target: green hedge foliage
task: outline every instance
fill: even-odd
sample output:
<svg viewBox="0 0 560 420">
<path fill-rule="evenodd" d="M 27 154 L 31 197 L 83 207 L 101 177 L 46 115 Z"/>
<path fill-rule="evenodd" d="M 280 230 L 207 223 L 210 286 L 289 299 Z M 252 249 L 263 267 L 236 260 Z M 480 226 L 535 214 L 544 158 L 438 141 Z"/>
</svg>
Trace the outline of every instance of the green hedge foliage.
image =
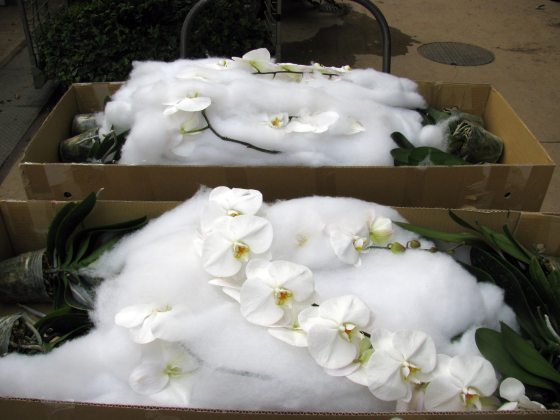
<svg viewBox="0 0 560 420">
<path fill-rule="evenodd" d="M 196 0 L 126 0 L 122 1 L 104 0 L 74 2 L 63 12 L 54 17 L 44 25 L 37 41 L 41 64 L 48 77 L 66 85 L 75 82 L 120 81 L 126 80 L 134 60 L 154 60 L 171 61 L 179 58 L 180 33 L 183 20 Z M 268 32 L 263 19 L 257 17 L 258 1 L 246 0 L 217 0 L 209 3 L 195 23 L 188 47 L 189 57 L 223 56 L 228 57 L 242 54 L 254 48 L 263 47 L 271 48 Z"/>
</svg>

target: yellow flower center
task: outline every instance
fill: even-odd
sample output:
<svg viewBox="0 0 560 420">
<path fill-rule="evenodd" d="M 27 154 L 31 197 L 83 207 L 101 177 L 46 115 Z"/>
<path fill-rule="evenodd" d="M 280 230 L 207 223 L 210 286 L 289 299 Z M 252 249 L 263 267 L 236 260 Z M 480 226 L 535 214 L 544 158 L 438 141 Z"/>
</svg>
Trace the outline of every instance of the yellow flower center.
<svg viewBox="0 0 560 420">
<path fill-rule="evenodd" d="M 274 291 L 274 296 L 276 305 L 280 306 L 284 305 L 287 301 L 293 297 L 293 293 L 289 290 L 284 288 L 276 288 Z"/>
<path fill-rule="evenodd" d="M 404 380 L 407 381 L 416 382 L 415 376 L 422 370 L 410 362 L 405 361 L 402 363 L 401 372 Z"/>
<path fill-rule="evenodd" d="M 367 240 L 366 238 L 358 237 L 353 240 L 353 245 L 355 249 L 359 252 L 362 252 L 367 246 Z"/>
<path fill-rule="evenodd" d="M 297 245 L 298 247 L 302 247 L 305 246 L 309 239 L 308 236 L 302 233 L 296 235 L 296 239 Z"/>
<path fill-rule="evenodd" d="M 242 214 L 240 213 L 242 212 L 237 211 L 239 210 L 230 209 L 227 211 L 227 215 L 231 217 L 236 217 Z"/>
<path fill-rule="evenodd" d="M 339 326 L 339 330 L 343 338 L 344 338 L 348 341 L 352 341 L 353 336 L 356 329 L 356 325 L 352 323 L 343 323 L 343 324 Z"/>
<path fill-rule="evenodd" d="M 481 409 L 480 394 L 475 388 L 469 387 L 467 388 L 463 388 L 461 396 L 462 401 L 465 407 L 469 407 L 473 406 L 480 410 Z"/>
<path fill-rule="evenodd" d="M 283 123 L 283 120 L 279 117 L 274 117 L 271 121 L 271 126 L 275 128 L 279 128 L 282 127 Z"/>
<path fill-rule="evenodd" d="M 170 363 L 169 363 L 165 366 L 164 371 L 164 373 L 170 377 L 175 377 L 179 376 L 183 374 L 183 372 L 181 368 Z"/>
<path fill-rule="evenodd" d="M 247 261 L 249 257 L 250 250 L 249 246 L 241 242 L 234 242 L 233 245 L 233 254 L 236 259 L 243 261 Z"/>
</svg>

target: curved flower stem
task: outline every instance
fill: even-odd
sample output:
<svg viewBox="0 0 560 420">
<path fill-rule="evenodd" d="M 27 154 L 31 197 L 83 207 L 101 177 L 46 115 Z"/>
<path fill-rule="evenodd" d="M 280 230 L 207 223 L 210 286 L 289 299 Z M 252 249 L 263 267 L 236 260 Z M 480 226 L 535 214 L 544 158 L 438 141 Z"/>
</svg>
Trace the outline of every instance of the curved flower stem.
<svg viewBox="0 0 560 420">
<path fill-rule="evenodd" d="M 254 74 L 263 75 L 273 75 L 273 78 L 275 78 L 277 74 L 295 74 L 299 75 L 303 77 L 304 74 L 310 74 L 314 72 L 293 71 L 289 70 L 285 70 L 273 71 L 263 72 L 257 69 L 257 72 L 252 73 Z M 334 73 L 319 73 L 321 74 L 328 77 L 330 79 L 333 77 L 338 77 L 341 75 Z"/>
<path fill-rule="evenodd" d="M 281 153 L 280 151 L 265 149 L 240 140 L 233 139 L 223 136 L 216 131 L 212 126 L 204 110 L 202 110 L 201 113 L 207 124 L 207 128 L 208 128 L 218 137 L 222 140 L 231 142 L 243 145 L 249 148 L 265 153 L 272 154 L 276 154 Z"/>
</svg>

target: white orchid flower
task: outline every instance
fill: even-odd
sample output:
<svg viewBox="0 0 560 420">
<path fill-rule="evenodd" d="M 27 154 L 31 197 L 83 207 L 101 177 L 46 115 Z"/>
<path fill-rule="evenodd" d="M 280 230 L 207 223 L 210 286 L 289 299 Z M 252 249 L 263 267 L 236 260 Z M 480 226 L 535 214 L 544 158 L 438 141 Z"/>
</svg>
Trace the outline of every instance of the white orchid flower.
<svg viewBox="0 0 560 420">
<path fill-rule="evenodd" d="M 369 252 L 368 248 L 370 244 L 368 227 L 365 223 L 352 226 L 328 226 L 326 232 L 329 236 L 331 246 L 335 254 L 342 262 L 356 266 L 361 265 L 361 254 Z"/>
<path fill-rule="evenodd" d="M 525 388 L 522 382 L 515 378 L 509 377 L 500 382 L 499 393 L 502 398 L 509 401 L 497 409 L 500 411 L 523 410 L 546 410 L 546 407 L 542 404 L 538 402 L 530 400 L 525 394 Z"/>
<path fill-rule="evenodd" d="M 373 243 L 378 244 L 386 244 L 391 238 L 393 234 L 393 228 L 391 219 L 384 217 L 375 217 L 370 224 L 369 231 L 370 229 L 369 237 Z"/>
<path fill-rule="evenodd" d="M 236 275 L 231 277 L 225 278 L 216 278 L 209 281 L 208 283 L 214 286 L 220 287 L 223 293 L 227 295 L 239 303 L 241 298 L 240 297 L 240 292 L 241 286 L 245 280 L 245 276 L 240 272 Z"/>
<path fill-rule="evenodd" d="M 145 304 L 138 304 L 125 307 L 116 314 L 114 319 L 116 324 L 129 330 L 131 337 L 134 342 L 142 344 L 149 343 L 157 339 L 168 341 L 175 341 L 179 336 L 182 329 L 182 325 L 181 321 L 188 315 L 188 309 L 183 305 L 177 305 L 149 303 Z"/>
<path fill-rule="evenodd" d="M 129 377 L 129 384 L 136 393 L 149 396 L 154 400 L 169 403 L 179 403 L 184 405 L 188 404 L 193 381 L 193 373 L 199 366 L 198 362 L 182 345 L 175 343 L 158 342 L 153 344 L 149 348 L 144 350 L 141 362 L 131 373 Z"/>
<path fill-rule="evenodd" d="M 251 68 L 260 72 L 264 72 L 277 71 L 280 67 L 273 62 L 269 51 L 265 48 L 260 48 L 248 52 L 241 57 L 233 57 L 233 60 L 238 63 L 244 63 L 248 64 Z"/>
<path fill-rule="evenodd" d="M 187 117 L 181 125 L 180 124 L 179 132 L 181 136 L 190 135 L 194 135 L 199 133 L 209 127 L 206 123 L 200 112 L 191 112 L 187 114 Z"/>
<path fill-rule="evenodd" d="M 319 134 L 324 132 L 339 119 L 339 113 L 332 111 L 328 111 L 321 113 L 292 117 L 286 128 L 286 132 L 309 133 L 314 133 Z"/>
<path fill-rule="evenodd" d="M 392 332 L 382 329 L 373 330 L 370 338 L 374 351 L 366 366 L 366 370 L 369 389 L 374 396 L 385 401 L 401 400 L 408 403 L 412 396 L 413 385 L 425 381 L 428 377 L 429 373 L 433 371 L 436 365 L 437 358 L 435 345 L 431 337 L 420 331 L 400 331 Z"/>
<path fill-rule="evenodd" d="M 225 215 L 234 217 L 241 215 L 254 215 L 262 208 L 263 199 L 261 191 L 251 189 L 231 188 L 221 186 L 213 189 L 209 196 L 209 202 L 219 207 L 221 215 Z"/>
<path fill-rule="evenodd" d="M 193 96 L 189 96 L 170 102 L 166 102 L 162 104 L 167 106 L 163 113 L 167 116 L 172 115 L 180 111 L 189 112 L 194 112 L 201 111 L 209 107 L 211 103 L 211 99 L 208 97 L 199 96 L 197 92 Z"/>
<path fill-rule="evenodd" d="M 286 327 L 274 327 L 268 329 L 269 334 L 283 342 L 290 345 L 297 347 L 308 347 L 307 333 L 300 328 L 298 323 L 296 323 L 292 326 Z"/>
<path fill-rule="evenodd" d="M 311 304 L 310 298 L 314 296 L 314 285 L 312 272 L 305 266 L 286 261 L 270 261 L 255 259 L 247 263 L 246 272 L 247 279 L 241 287 L 240 294 L 241 313 L 251 323 L 264 326 L 282 326 L 292 324 L 297 318 L 297 309 Z"/>
<path fill-rule="evenodd" d="M 202 239 L 202 249 L 201 258 L 204 269 L 210 274 L 217 277 L 229 277 L 238 273 L 246 262 L 252 257 L 267 252 L 271 245 L 273 236 L 272 226 L 268 220 L 254 215 L 241 215 L 236 217 L 222 216 L 214 222 L 211 232 Z"/>
<path fill-rule="evenodd" d="M 323 302 L 320 306 L 307 308 L 300 313 L 298 318 L 301 329 L 307 333 L 308 347 L 310 354 L 321 367 L 329 369 L 338 369 L 343 368 L 353 363 L 359 355 L 359 348 L 363 335 L 361 330 L 367 327 L 371 318 L 370 309 L 358 298 L 351 295 L 345 295 L 340 297 L 333 298 Z"/>
<path fill-rule="evenodd" d="M 482 409 L 482 399 L 492 395 L 496 389 L 498 383 L 495 372 L 490 362 L 480 356 L 466 355 L 460 355 L 452 358 L 445 355 L 438 355 L 438 366 L 433 378 L 427 387 L 424 401 L 426 409 L 430 411 L 469 411 Z"/>
<path fill-rule="evenodd" d="M 344 376 L 353 382 L 368 387 L 367 374 L 365 367 L 370 358 L 373 353 L 373 349 L 370 340 L 364 336 L 359 345 L 359 352 L 358 356 L 351 364 L 339 369 L 324 369 L 326 373 L 332 376 Z"/>
<path fill-rule="evenodd" d="M 265 120 L 264 122 L 270 127 L 275 129 L 279 129 L 283 128 L 287 126 L 290 120 L 288 113 L 284 112 L 279 113 L 270 115 L 266 115 Z"/>
</svg>

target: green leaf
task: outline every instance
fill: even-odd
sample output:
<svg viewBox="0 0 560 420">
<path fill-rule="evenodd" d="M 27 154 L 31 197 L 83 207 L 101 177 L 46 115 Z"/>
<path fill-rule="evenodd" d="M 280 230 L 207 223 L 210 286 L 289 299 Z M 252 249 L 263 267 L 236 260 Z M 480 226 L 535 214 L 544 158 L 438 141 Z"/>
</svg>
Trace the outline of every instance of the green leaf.
<svg viewBox="0 0 560 420">
<path fill-rule="evenodd" d="M 538 318 L 529 304 L 523 289 L 520 284 L 516 276 L 510 271 L 508 263 L 501 259 L 478 247 L 473 247 L 470 254 L 471 264 L 485 271 L 494 279 L 494 283 L 505 290 L 505 300 L 512 308 L 516 314 L 520 325 L 525 332 L 530 335 L 533 340 L 543 346 L 546 346 L 546 341 L 543 337 L 547 336 L 546 326 L 540 324 Z"/>
<path fill-rule="evenodd" d="M 523 252 L 519 250 L 515 243 L 510 240 L 507 235 L 494 231 L 483 225 L 479 225 L 481 233 L 492 246 L 496 247 L 502 251 L 527 264 L 528 264 L 530 260 L 528 256 Z"/>
<path fill-rule="evenodd" d="M 502 335 L 504 344 L 507 350 L 514 360 L 527 371 L 535 375 L 560 384 L 560 374 L 534 347 L 534 346 L 525 340 L 506 324 L 502 322 L 501 327 Z"/>
<path fill-rule="evenodd" d="M 76 205 L 76 203 L 70 202 L 63 207 L 57 212 L 50 225 L 47 236 L 47 243 L 46 252 L 49 262 L 52 267 L 60 265 L 60 261 L 56 261 L 55 251 L 56 241 L 56 235 L 60 226 L 63 220 L 68 214 Z"/>
<path fill-rule="evenodd" d="M 478 348 L 482 355 L 493 365 L 495 369 L 505 377 L 513 377 L 525 384 L 553 391 L 555 391 L 554 384 L 546 380 L 523 369 L 509 353 L 504 342 L 502 334 L 496 331 L 486 328 L 478 328 L 475 334 L 475 340 Z"/>
<path fill-rule="evenodd" d="M 392 140 L 396 143 L 399 148 L 406 149 L 414 149 L 415 147 L 402 133 L 398 132 L 394 132 L 390 135 Z"/>
<path fill-rule="evenodd" d="M 544 307 L 543 309 L 545 313 L 554 318 L 560 320 L 560 303 L 557 299 L 553 289 L 541 266 L 537 257 L 532 257 L 529 266 L 529 271 L 532 282 L 540 296 L 546 304 L 546 310 Z"/>
<path fill-rule="evenodd" d="M 420 235 L 430 239 L 439 240 L 455 243 L 471 243 L 474 241 L 480 240 L 480 236 L 473 234 L 464 232 L 456 233 L 451 233 L 439 231 L 432 229 L 414 225 L 407 223 L 394 221 L 393 223 L 402 228 Z"/>
<path fill-rule="evenodd" d="M 95 206 L 96 198 L 95 193 L 90 193 L 89 195 L 75 206 L 72 207 L 70 211 L 68 211 L 63 219 L 58 226 L 55 235 L 55 251 L 57 258 L 63 261 L 63 265 L 70 262 L 73 251 L 69 239 L 76 228 L 87 216 Z"/>
<path fill-rule="evenodd" d="M 472 230 L 476 232 L 478 232 L 478 230 L 466 221 L 451 210 L 449 210 L 448 213 L 450 217 L 454 222 L 463 227 L 467 229 Z"/>
</svg>

